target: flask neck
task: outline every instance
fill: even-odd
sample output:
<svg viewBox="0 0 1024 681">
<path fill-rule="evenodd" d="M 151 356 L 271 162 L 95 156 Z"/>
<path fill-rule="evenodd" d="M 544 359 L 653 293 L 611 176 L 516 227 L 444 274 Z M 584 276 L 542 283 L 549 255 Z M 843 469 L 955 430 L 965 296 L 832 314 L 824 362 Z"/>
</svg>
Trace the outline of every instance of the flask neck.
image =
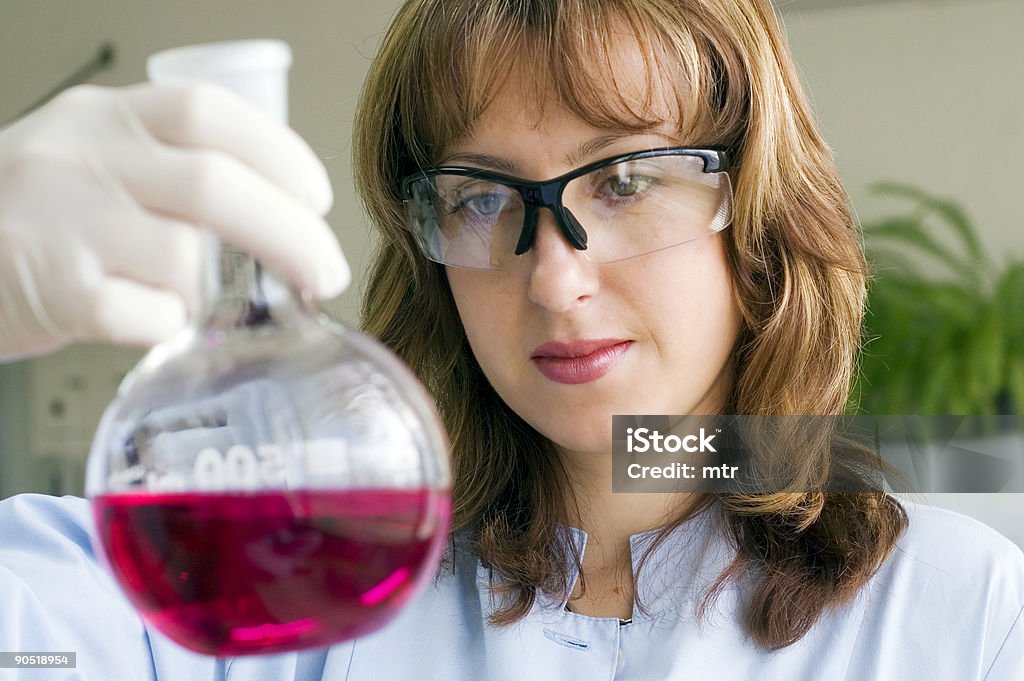
<svg viewBox="0 0 1024 681">
<path fill-rule="evenodd" d="M 311 311 L 311 304 L 294 290 L 282 283 L 250 256 L 213 236 L 208 236 L 203 286 L 203 305 L 200 317 L 203 330 L 224 332 L 233 330 L 278 328 Z"/>
</svg>

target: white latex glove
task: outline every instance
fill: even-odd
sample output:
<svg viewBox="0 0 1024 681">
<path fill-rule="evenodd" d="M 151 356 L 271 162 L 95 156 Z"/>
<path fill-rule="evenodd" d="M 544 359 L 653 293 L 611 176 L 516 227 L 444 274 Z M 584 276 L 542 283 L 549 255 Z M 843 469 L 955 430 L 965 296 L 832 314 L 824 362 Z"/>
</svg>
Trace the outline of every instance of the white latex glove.
<svg viewBox="0 0 1024 681">
<path fill-rule="evenodd" d="M 78 340 L 152 346 L 178 332 L 198 305 L 201 262 L 201 225 L 253 256 L 291 282 L 319 298 L 335 296 L 347 287 L 351 274 L 336 239 L 323 218 L 333 199 L 325 169 L 301 138 L 227 90 L 204 84 L 163 86 L 146 84 L 125 88 L 75 87 L 37 111 L 0 132 L 0 361 L 46 353 Z"/>
</svg>

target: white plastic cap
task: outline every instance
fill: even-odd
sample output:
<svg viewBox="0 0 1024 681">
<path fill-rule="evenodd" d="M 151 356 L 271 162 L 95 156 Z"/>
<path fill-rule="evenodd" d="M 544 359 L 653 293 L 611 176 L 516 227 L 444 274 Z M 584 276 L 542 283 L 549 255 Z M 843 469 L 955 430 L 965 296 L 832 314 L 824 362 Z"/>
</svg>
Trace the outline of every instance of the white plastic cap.
<svg viewBox="0 0 1024 681">
<path fill-rule="evenodd" d="M 180 47 L 152 54 L 147 61 L 147 75 L 153 83 L 171 83 L 186 80 L 210 82 L 225 87 L 246 98 L 266 113 L 286 123 L 288 97 L 287 76 L 292 60 L 291 50 L 286 43 L 276 40 L 241 40 Z"/>
</svg>

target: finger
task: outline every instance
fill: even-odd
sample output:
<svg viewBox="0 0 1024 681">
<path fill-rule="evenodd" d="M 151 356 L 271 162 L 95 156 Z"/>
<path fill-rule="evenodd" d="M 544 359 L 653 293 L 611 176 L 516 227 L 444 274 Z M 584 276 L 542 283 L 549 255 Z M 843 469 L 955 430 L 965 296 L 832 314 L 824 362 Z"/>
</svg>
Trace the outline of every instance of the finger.
<svg viewBox="0 0 1024 681">
<path fill-rule="evenodd" d="M 107 276 L 97 287 L 95 294 L 83 309 L 83 316 L 79 321 L 76 335 L 79 340 L 92 341 L 106 341 L 126 345 L 151 346 L 169 339 L 186 326 L 187 318 L 185 301 L 176 293 L 149 287 L 133 281 Z"/>
<path fill-rule="evenodd" d="M 202 232 L 193 225 L 145 211 L 136 205 L 125 205 L 107 218 L 110 229 L 97 230 L 94 246 L 104 272 L 114 277 L 133 280 L 153 288 L 175 292 L 181 297 L 190 313 L 195 313 L 199 307 L 204 240 Z"/>
<path fill-rule="evenodd" d="M 300 136 L 287 126 L 265 114 L 236 94 L 214 85 L 198 83 L 160 86 L 145 84 L 130 88 L 124 101 L 152 135 L 162 142 L 176 146 L 215 149 L 237 158 L 321 215 L 329 210 L 333 198 L 329 180 L 324 166 Z"/>
<path fill-rule="evenodd" d="M 247 252 L 300 287 L 320 298 L 333 297 L 346 288 L 351 277 L 349 268 L 336 238 L 325 221 L 283 190 L 235 158 L 217 151 L 192 150 L 163 146 L 142 150 L 146 157 L 128 160 L 120 180 L 136 200 L 147 208 L 166 214 L 176 219 L 207 227 L 226 241 Z"/>
</svg>

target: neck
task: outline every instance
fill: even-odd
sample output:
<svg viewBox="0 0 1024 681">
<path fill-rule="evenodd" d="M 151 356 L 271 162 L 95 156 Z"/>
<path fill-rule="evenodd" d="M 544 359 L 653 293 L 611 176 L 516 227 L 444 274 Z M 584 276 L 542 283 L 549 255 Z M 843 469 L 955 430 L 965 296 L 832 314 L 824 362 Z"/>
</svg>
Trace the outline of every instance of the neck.
<svg viewBox="0 0 1024 681">
<path fill-rule="evenodd" d="M 229 332 L 236 329 L 277 326 L 297 316 L 306 302 L 286 286 L 280 283 L 257 262 L 247 255 L 209 235 L 204 279 L 202 320 L 207 332 L 218 333 Z"/>
<path fill-rule="evenodd" d="M 633 571 L 633 557 L 629 537 L 638 533 L 663 527 L 678 518 L 687 516 L 701 500 L 701 494 L 659 493 L 612 493 L 610 453 L 584 453 L 559 449 L 560 454 L 565 462 L 575 506 L 570 503 L 568 515 L 571 524 L 587 532 L 587 542 L 582 563 L 583 580 L 578 580 L 569 601 L 568 609 L 592 616 L 628 618 L 632 616 L 636 590 Z"/>
<path fill-rule="evenodd" d="M 612 491 L 612 469 L 609 452 L 587 453 L 560 449 L 559 453 L 566 466 L 570 487 L 576 506 L 568 509 L 569 523 L 588 532 L 588 545 L 608 539 L 627 542 L 631 535 L 659 528 L 676 518 L 693 504 L 698 495 L 675 493 L 625 493 Z"/>
<path fill-rule="evenodd" d="M 583 564 L 585 574 L 604 574 L 616 581 L 626 581 L 632 589 L 632 559 L 629 540 L 632 535 L 660 528 L 690 515 L 704 499 L 705 495 L 697 493 L 617 493 L 612 491 L 611 451 L 581 452 L 558 447 L 558 451 L 567 471 L 572 502 L 566 516 L 571 524 L 587 532 L 588 538 Z M 707 415 L 724 413 L 728 391 L 732 383 L 732 366 L 728 363 L 722 369 L 718 378 L 689 413 Z"/>
</svg>

